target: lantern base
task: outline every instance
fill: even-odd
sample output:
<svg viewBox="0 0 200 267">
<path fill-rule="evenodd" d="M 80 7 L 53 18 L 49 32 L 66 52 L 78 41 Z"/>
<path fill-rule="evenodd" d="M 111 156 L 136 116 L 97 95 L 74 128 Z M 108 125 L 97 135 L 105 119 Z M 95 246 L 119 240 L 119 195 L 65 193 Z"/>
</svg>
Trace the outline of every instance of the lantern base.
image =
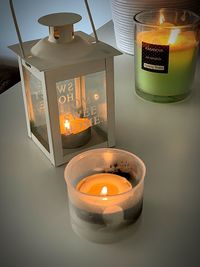
<svg viewBox="0 0 200 267">
<path fill-rule="evenodd" d="M 44 147 L 49 153 L 50 151 L 49 144 L 48 140 L 47 127 L 46 125 L 35 126 L 35 123 L 32 121 L 30 121 L 31 132 L 38 140 Z"/>
<path fill-rule="evenodd" d="M 91 137 L 91 127 L 90 127 L 85 130 L 76 134 L 66 135 L 62 134 L 62 143 L 63 149 L 71 149 L 80 147 L 84 145 L 89 142 L 89 141 Z"/>
<path fill-rule="evenodd" d="M 186 98 L 190 95 L 190 91 L 187 92 L 183 94 L 179 95 L 170 96 L 166 96 L 152 95 L 144 92 L 137 88 L 136 87 L 136 91 L 137 95 L 144 99 L 152 102 L 163 103 L 167 103 L 178 102 L 184 100 Z"/>
</svg>

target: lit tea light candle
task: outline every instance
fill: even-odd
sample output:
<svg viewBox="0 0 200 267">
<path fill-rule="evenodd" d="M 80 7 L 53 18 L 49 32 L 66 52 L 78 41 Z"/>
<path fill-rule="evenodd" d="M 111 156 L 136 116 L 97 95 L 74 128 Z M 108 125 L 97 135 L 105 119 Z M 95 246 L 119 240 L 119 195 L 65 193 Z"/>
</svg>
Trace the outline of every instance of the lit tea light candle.
<svg viewBox="0 0 200 267">
<path fill-rule="evenodd" d="M 78 202 L 70 203 L 71 207 L 71 214 L 74 219 L 74 223 L 80 225 L 85 230 L 90 237 L 90 235 L 94 236 L 94 229 L 98 230 L 97 231 L 97 236 L 99 235 L 98 231 L 100 230 L 109 231 L 114 234 L 117 234 L 119 230 L 124 229 L 124 226 L 129 224 L 135 221 L 139 216 L 141 212 L 142 208 L 142 198 L 140 197 L 140 193 L 135 195 L 136 199 L 135 200 L 131 192 L 133 188 L 132 184 L 137 185 L 136 178 L 132 177 L 132 183 L 125 178 L 119 175 L 111 173 L 99 173 L 97 174 L 91 175 L 84 178 L 79 181 L 76 187 L 76 191 L 81 194 Z"/>
<path fill-rule="evenodd" d="M 127 179 L 118 175 L 109 173 L 98 173 L 100 174 L 95 174 L 87 177 L 81 180 L 78 184 L 76 188 L 76 189 L 82 193 L 85 193 L 90 195 L 103 196 L 110 196 L 119 194 L 124 193 L 132 189 L 132 185 L 130 183 Z"/>
<path fill-rule="evenodd" d="M 87 118 L 83 118 L 75 117 L 71 114 L 63 114 L 61 115 L 60 116 L 60 129 L 62 138 L 63 148 L 76 148 L 84 145 L 89 141 L 91 137 L 91 133 L 90 120 Z"/>
<path fill-rule="evenodd" d="M 100 208 L 102 211 L 102 215 L 100 216 L 94 212 L 91 217 L 91 213 L 86 217 L 86 221 L 93 221 L 97 222 L 101 225 L 105 225 L 113 227 L 118 227 L 125 220 L 124 215 L 124 210 L 119 205 L 125 201 L 126 201 L 126 197 L 121 197 L 120 194 L 126 193 L 133 188 L 130 182 L 125 178 L 121 176 L 115 174 L 107 173 L 99 173 L 87 177 L 81 180 L 76 187 L 76 191 L 77 190 L 82 193 L 93 196 L 97 196 L 101 198 L 96 199 L 86 198 L 83 199 L 84 205 L 87 210 L 98 209 Z M 118 196 L 117 203 L 115 199 L 109 198 L 109 196 Z"/>
<path fill-rule="evenodd" d="M 119 202 L 123 199 L 124 201 L 124 197 L 119 196 L 116 203 L 116 200 L 116 199 L 109 198 L 109 196 L 116 196 L 125 193 L 129 191 L 133 188 L 131 183 L 125 178 L 121 176 L 115 174 L 109 173 L 99 173 L 87 177 L 83 179 L 77 184 L 76 189 L 78 191 L 85 194 L 98 197 L 99 198 L 92 198 L 88 197 L 83 199 L 85 207 L 87 205 L 87 209 L 91 209 L 91 210 L 95 207 L 99 207 L 103 210 L 108 206 L 112 207 L 112 205 L 115 206 L 117 202 Z M 109 211 L 111 212 L 111 208 Z M 115 210 L 114 208 L 113 213 Z"/>
<path fill-rule="evenodd" d="M 120 239 L 127 230 L 127 226 L 134 223 L 140 215 L 142 211 L 143 197 L 143 187 L 145 171 L 145 167 L 141 160 L 132 154 L 123 150 L 111 149 L 95 149 L 83 153 L 73 158 L 68 164 L 65 170 L 65 177 L 68 187 L 69 205 L 70 209 L 71 221 L 74 231 L 92 241 L 105 243 Z"/>
<path fill-rule="evenodd" d="M 136 77 L 136 92 L 141 96 L 149 100 L 160 102 L 172 102 L 184 99 L 190 92 L 191 86 L 194 78 L 198 44 L 197 35 L 194 27 L 190 25 L 185 24 L 179 26 L 167 21 L 168 17 L 161 12 L 159 18 L 159 22 L 155 22 L 155 24 L 146 22 L 146 24 L 142 22 L 142 14 L 138 14 L 139 18 L 135 17 L 138 29 L 136 32 L 136 53 L 135 71 Z M 139 30 L 140 22 L 143 27 L 140 28 L 146 30 Z"/>
</svg>

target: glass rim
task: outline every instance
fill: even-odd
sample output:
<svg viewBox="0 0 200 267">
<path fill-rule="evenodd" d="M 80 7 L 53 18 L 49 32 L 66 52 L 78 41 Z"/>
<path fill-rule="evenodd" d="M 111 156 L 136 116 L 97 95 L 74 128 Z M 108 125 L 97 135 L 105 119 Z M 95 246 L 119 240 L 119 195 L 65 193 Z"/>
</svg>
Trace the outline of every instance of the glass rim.
<svg viewBox="0 0 200 267">
<path fill-rule="evenodd" d="M 135 191 L 144 180 L 146 173 L 146 167 L 144 163 L 139 157 L 132 153 L 128 151 L 120 149 L 112 148 L 99 148 L 95 149 L 92 149 L 79 154 L 72 158 L 69 162 L 65 168 L 64 173 L 65 183 L 66 181 L 67 186 L 70 185 L 73 189 L 74 191 L 80 195 L 85 196 L 92 198 L 101 199 L 106 197 L 107 199 L 107 200 L 116 198 L 120 196 L 128 194 L 133 191 Z M 86 157 L 94 151 L 100 151 L 98 152 L 105 151 L 111 151 L 120 152 L 128 155 L 135 158 L 141 164 L 143 172 L 141 176 L 141 178 L 137 184 L 129 190 L 125 192 L 119 194 L 113 195 L 108 195 L 104 196 L 94 195 L 89 194 L 78 191 L 67 178 L 67 173 L 68 171 L 74 163 L 74 161 L 78 161 Z"/>
<path fill-rule="evenodd" d="M 138 18 L 138 16 L 142 14 L 154 13 L 158 13 L 161 11 L 166 12 L 164 11 L 173 12 L 187 12 L 196 17 L 196 21 L 193 23 L 189 23 L 184 25 L 180 25 L 164 26 L 162 27 L 167 29 L 180 28 L 185 28 L 197 26 L 199 24 L 200 26 L 200 16 L 194 12 L 190 10 L 186 9 L 176 8 L 159 8 L 161 9 L 157 9 L 143 10 L 137 13 L 133 16 L 133 19 L 135 23 L 141 25 L 154 28 L 160 27 L 162 25 L 158 25 L 147 23 L 141 22 Z"/>
</svg>

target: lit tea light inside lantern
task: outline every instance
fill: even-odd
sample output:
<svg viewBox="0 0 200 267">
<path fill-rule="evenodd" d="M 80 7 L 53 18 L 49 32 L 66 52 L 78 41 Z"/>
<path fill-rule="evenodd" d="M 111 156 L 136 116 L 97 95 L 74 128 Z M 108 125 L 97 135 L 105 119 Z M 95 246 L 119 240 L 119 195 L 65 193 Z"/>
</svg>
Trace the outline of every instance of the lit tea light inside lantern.
<svg viewBox="0 0 200 267">
<path fill-rule="evenodd" d="M 158 102 L 171 102 L 183 99 L 190 93 L 190 88 L 192 84 L 194 76 L 198 43 L 195 30 L 191 26 L 173 24 L 171 20 L 168 23 L 168 16 L 164 14 L 163 9 L 159 13 L 160 15 L 155 24 L 146 22 L 143 25 L 147 24 L 144 31 L 136 30 L 136 62 L 135 66 L 136 70 L 136 90 L 139 95 L 149 100 L 152 100 Z M 140 23 L 136 16 L 137 26 L 139 30 Z"/>
<path fill-rule="evenodd" d="M 91 132 L 90 121 L 88 118 L 83 118 L 75 117 L 71 114 L 63 114 L 61 115 L 60 116 L 60 129 L 62 137 L 63 148 L 76 148 L 85 145 L 89 140 L 91 136 Z"/>
<path fill-rule="evenodd" d="M 60 115 L 60 126 L 61 134 L 67 134 L 65 135 L 75 134 L 79 133 L 85 130 L 90 127 L 90 120 L 87 118 L 81 118 L 74 116 L 73 115 L 68 113 L 69 114 L 64 114 Z"/>
</svg>

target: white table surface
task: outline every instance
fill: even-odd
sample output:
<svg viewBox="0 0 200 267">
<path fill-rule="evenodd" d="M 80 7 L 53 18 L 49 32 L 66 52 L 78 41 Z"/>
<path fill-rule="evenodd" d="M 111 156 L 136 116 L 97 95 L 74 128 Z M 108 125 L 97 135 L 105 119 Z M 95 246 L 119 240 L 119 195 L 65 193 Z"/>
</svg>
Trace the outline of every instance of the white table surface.
<svg viewBox="0 0 200 267">
<path fill-rule="evenodd" d="M 16 85 L 0 96 L 0 246 L 0 267 L 108 267 L 112 266 L 135 267 L 149 267 L 200 266 L 200 89 L 199 70 L 194 86 L 192 96 L 183 102 L 172 104 L 158 104 L 145 101 L 136 96 L 134 89 L 133 57 L 128 55 L 116 57 L 115 64 L 116 120 L 116 131 L 117 147 L 129 150 L 142 158 L 147 165 L 147 174 L 145 184 L 144 207 L 142 215 L 133 228 L 132 234 L 124 240 L 114 244 L 104 245 L 94 244 L 75 235 L 71 229 L 67 204 L 67 194 L 63 174 L 64 166 L 55 169 L 45 156 L 27 136 L 25 121 L 25 116 L 20 83 Z M 98 32 L 101 39 L 113 44 L 112 23 L 109 23 Z"/>
</svg>

